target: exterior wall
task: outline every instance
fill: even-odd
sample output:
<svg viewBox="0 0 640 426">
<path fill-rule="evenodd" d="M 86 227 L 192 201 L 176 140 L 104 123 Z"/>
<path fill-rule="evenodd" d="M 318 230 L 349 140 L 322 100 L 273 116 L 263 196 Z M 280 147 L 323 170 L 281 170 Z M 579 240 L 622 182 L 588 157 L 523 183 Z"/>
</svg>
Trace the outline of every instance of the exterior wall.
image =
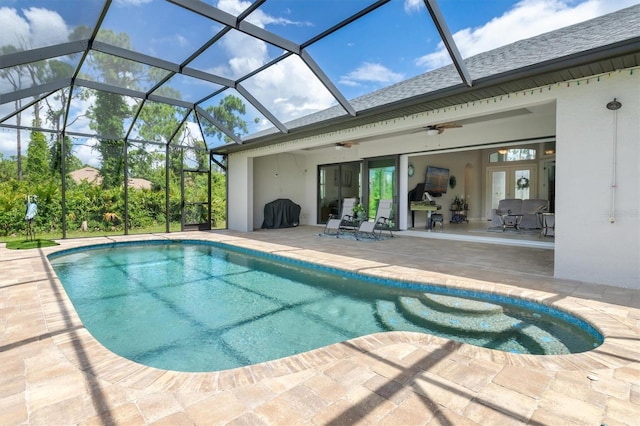
<svg viewBox="0 0 640 426">
<path fill-rule="evenodd" d="M 306 188 L 312 187 L 310 182 L 307 182 L 307 175 L 310 175 L 311 180 L 314 184 L 313 171 L 307 173 L 305 156 L 292 153 L 282 153 L 273 155 L 255 158 L 254 163 L 253 190 L 254 190 L 253 229 L 260 229 L 264 219 L 264 205 L 279 198 L 290 199 L 301 206 L 300 223 L 304 224 L 308 223 L 309 211 L 311 206 L 315 205 L 315 196 L 308 199 L 307 195 L 315 194 L 315 191 L 305 191 Z"/>
<path fill-rule="evenodd" d="M 586 84 L 566 90 L 557 102 L 557 150 L 555 268 L 555 277 L 640 289 L 640 134 L 640 73 L 630 74 L 629 69 L 603 78 L 596 84 Z M 615 190 L 615 210 L 612 209 L 612 191 L 613 143 L 615 131 L 614 114 L 604 106 L 615 97 L 623 104 L 617 112 L 617 157 L 616 164 L 617 186 Z M 613 215 L 616 222 L 609 221 Z"/>
<path fill-rule="evenodd" d="M 254 171 L 253 162 L 253 158 L 245 155 L 231 155 L 228 159 L 228 169 L 227 180 L 228 184 L 227 205 L 228 210 L 227 217 L 227 226 L 229 229 L 245 232 L 253 231 L 253 197 L 254 193 L 253 188 L 253 175 Z"/>
<path fill-rule="evenodd" d="M 439 200 L 446 215 L 453 195 L 462 195 L 466 186 L 471 189 L 470 218 L 486 219 L 487 206 L 484 199 L 486 156 L 488 150 L 477 150 L 474 145 L 497 145 L 501 143 L 556 136 L 556 196 L 555 277 L 633 288 L 640 288 L 640 150 L 639 146 L 640 134 L 640 72 L 623 71 L 580 82 L 570 82 L 446 109 L 429 112 L 341 131 L 331 132 L 300 140 L 234 154 L 229 157 L 229 229 L 250 231 L 261 226 L 264 204 L 277 198 L 289 198 L 302 206 L 301 224 L 317 224 L 317 166 L 391 154 L 403 154 L 400 173 L 406 173 L 406 163 L 411 162 L 417 171 L 412 179 L 401 179 L 400 195 L 413 188 L 423 176 L 427 163 L 449 167 L 459 185 Z M 525 108 L 533 109 L 547 105 L 544 114 L 527 114 L 467 125 L 430 138 L 414 129 L 418 126 L 460 120 Z M 624 105 L 617 113 L 618 130 L 617 183 L 615 202 L 615 223 L 610 223 L 611 179 L 614 114 L 604 106 L 615 97 Z M 348 149 L 336 150 L 332 148 L 335 143 L 361 139 L 367 141 Z M 416 226 L 425 219 L 416 214 Z M 538 177 L 543 173 L 539 166 Z"/>
</svg>

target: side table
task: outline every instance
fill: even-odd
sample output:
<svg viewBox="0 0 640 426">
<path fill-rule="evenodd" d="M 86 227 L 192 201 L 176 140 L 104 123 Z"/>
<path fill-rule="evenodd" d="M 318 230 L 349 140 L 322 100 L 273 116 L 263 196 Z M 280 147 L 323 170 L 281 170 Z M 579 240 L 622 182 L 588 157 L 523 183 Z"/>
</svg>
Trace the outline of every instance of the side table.
<svg viewBox="0 0 640 426">
<path fill-rule="evenodd" d="M 546 213 L 542 213 L 542 225 L 541 236 L 550 236 L 555 237 L 555 217 L 554 213 L 550 213 L 544 212 Z"/>
<path fill-rule="evenodd" d="M 469 210 L 461 209 L 450 209 L 451 218 L 450 223 L 460 223 L 464 222 L 468 223 L 469 222 L 467 218 L 467 211 Z"/>
<path fill-rule="evenodd" d="M 501 224 L 503 228 L 503 232 L 509 227 L 516 229 L 514 230 L 519 230 L 519 226 L 522 220 L 523 216 L 522 214 L 514 214 L 508 213 L 506 214 L 500 214 L 499 216 Z"/>
</svg>

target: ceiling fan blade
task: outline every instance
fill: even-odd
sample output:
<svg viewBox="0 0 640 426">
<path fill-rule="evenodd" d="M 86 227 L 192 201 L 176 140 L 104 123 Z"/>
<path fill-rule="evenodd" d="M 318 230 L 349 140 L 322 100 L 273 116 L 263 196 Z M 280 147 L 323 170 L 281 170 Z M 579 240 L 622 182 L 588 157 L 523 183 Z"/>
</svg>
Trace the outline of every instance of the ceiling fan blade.
<svg viewBox="0 0 640 426">
<path fill-rule="evenodd" d="M 455 128 L 459 128 L 463 127 L 461 124 L 457 123 L 444 123 L 434 126 L 439 129 Z"/>
</svg>

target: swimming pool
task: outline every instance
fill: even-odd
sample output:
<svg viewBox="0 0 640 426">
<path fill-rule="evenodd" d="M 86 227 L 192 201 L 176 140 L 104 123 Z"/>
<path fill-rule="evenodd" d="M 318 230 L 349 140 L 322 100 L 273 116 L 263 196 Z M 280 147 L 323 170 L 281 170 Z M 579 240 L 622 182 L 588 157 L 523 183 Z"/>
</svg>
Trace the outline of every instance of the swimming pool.
<svg viewBox="0 0 640 426">
<path fill-rule="evenodd" d="M 525 300 L 419 284 L 371 278 L 217 243 L 185 240 L 118 243 L 61 251 L 48 257 L 86 328 L 102 344 L 119 355 L 148 366 L 179 371 L 212 371 L 238 367 L 288 356 L 367 334 L 392 330 L 424 332 L 494 349 L 518 353 L 553 354 L 584 352 L 602 344 L 602 336 L 589 324 L 562 311 Z"/>
</svg>

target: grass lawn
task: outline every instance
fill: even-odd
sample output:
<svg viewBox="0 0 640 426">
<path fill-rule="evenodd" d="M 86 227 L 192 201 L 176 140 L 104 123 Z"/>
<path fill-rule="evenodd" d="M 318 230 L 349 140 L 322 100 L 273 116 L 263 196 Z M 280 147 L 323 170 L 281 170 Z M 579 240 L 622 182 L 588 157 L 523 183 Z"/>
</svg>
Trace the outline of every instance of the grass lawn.
<svg viewBox="0 0 640 426">
<path fill-rule="evenodd" d="M 67 231 L 66 238 L 84 238 L 106 236 L 113 236 L 124 235 L 123 230 L 109 231 L 105 230 L 97 231 L 89 231 L 85 232 L 78 230 Z M 166 226 L 163 224 L 140 228 L 129 229 L 129 235 L 157 233 L 166 233 Z M 27 243 L 26 230 L 24 233 L 16 234 L 12 236 L 0 236 L 0 243 L 6 242 L 8 249 L 10 243 Z M 36 230 L 37 241 L 54 240 L 62 239 L 62 232 L 51 232 L 41 233 Z M 181 231 L 181 224 L 177 222 L 170 224 L 170 232 L 177 232 Z M 222 226 L 215 229 L 225 229 L 226 223 Z"/>
<path fill-rule="evenodd" d="M 60 245 L 54 241 L 45 239 L 35 239 L 33 240 L 11 241 L 6 244 L 7 249 L 15 249 L 13 250 L 26 249 L 41 248 L 46 247 Z"/>
</svg>

